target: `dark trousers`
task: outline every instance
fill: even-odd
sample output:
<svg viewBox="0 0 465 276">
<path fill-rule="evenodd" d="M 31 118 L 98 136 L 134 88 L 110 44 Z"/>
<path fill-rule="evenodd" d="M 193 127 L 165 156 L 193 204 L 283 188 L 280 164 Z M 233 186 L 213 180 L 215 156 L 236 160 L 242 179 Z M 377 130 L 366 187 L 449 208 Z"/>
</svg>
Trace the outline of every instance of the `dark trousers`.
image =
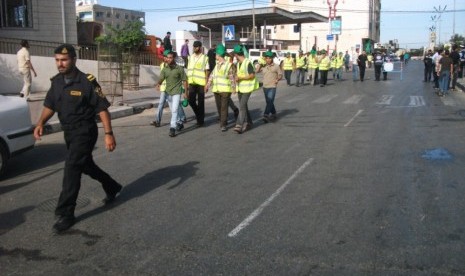
<svg viewBox="0 0 465 276">
<path fill-rule="evenodd" d="M 286 78 L 287 84 L 287 85 L 291 85 L 291 78 L 292 70 L 284 70 L 285 80 Z"/>
<path fill-rule="evenodd" d="M 327 83 L 328 70 L 321 70 L 319 71 L 320 77 L 320 85 L 326 85 Z"/>
<path fill-rule="evenodd" d="M 231 96 L 231 93 L 221 92 L 215 92 L 214 95 L 217 109 L 220 119 L 220 126 L 225 128 L 227 124 L 228 112 L 229 101 Z"/>
<path fill-rule="evenodd" d="M 459 64 L 457 64 L 453 65 L 453 67 L 454 71 L 450 78 L 451 83 L 450 87 L 453 89 L 457 88 L 456 87 L 457 80 L 459 75 L 458 73 L 459 69 Z"/>
<path fill-rule="evenodd" d="M 313 78 L 313 85 L 318 85 L 319 83 L 319 75 L 320 73 L 319 68 L 316 68 Z"/>
<path fill-rule="evenodd" d="M 375 80 L 378 81 L 380 80 L 382 65 L 383 64 L 376 64 L 376 62 L 374 66 L 375 74 Z"/>
<path fill-rule="evenodd" d="M 56 216 L 74 216 L 74 212 L 81 183 L 81 175 L 83 173 L 100 182 L 104 190 L 108 194 L 116 194 L 120 185 L 105 172 L 97 166 L 93 160 L 92 151 L 95 145 L 98 135 L 98 129 L 95 123 L 88 125 L 84 125 L 72 130 L 64 130 L 64 137 L 68 151 L 65 163 L 64 175 L 62 189 L 55 212 Z"/>
<path fill-rule="evenodd" d="M 364 79 L 366 66 L 359 66 L 360 74 L 360 80 L 363 81 Z"/>
<path fill-rule="evenodd" d="M 437 73 L 435 69 L 435 65 L 433 65 L 432 69 L 433 73 L 434 87 L 435 88 L 439 88 L 439 75 L 438 77 Z"/>
<path fill-rule="evenodd" d="M 189 84 L 189 104 L 195 114 L 197 121 L 198 124 L 202 124 L 204 123 L 205 111 L 205 97 L 204 86 L 193 84 Z"/>
<path fill-rule="evenodd" d="M 432 66 L 425 66 L 424 71 L 424 81 L 427 82 L 431 81 L 432 70 Z"/>
</svg>

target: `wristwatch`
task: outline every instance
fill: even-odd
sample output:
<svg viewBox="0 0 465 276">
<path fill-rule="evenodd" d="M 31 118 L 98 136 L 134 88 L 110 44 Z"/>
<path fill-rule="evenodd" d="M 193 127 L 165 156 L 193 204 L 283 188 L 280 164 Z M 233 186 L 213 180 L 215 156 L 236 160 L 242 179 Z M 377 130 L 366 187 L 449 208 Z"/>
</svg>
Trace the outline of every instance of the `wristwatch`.
<svg viewBox="0 0 465 276">
<path fill-rule="evenodd" d="M 105 135 L 113 135 L 113 131 L 108 131 L 110 132 L 105 132 Z"/>
</svg>

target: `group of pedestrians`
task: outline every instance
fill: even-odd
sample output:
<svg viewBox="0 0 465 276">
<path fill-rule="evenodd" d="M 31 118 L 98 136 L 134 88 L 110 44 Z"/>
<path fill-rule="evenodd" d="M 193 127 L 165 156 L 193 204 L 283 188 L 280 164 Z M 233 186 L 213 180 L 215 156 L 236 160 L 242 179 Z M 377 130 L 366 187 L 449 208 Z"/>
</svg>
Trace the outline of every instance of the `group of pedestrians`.
<svg viewBox="0 0 465 276">
<path fill-rule="evenodd" d="M 233 129 L 237 133 L 242 133 L 252 128 L 252 118 L 248 108 L 248 101 L 252 92 L 256 91 L 260 87 L 255 72 L 263 72 L 264 76 L 264 92 L 266 105 L 263 117 L 264 122 L 276 120 L 276 109 L 274 105 L 274 100 L 277 84 L 282 77 L 280 66 L 273 63 L 273 53 L 269 51 L 265 53 L 266 64 L 259 67 L 257 71 L 250 60 L 246 56 L 245 46 L 236 45 L 231 53 L 227 53 L 223 44 L 214 47 L 215 61 L 211 62 L 212 53 L 205 55 L 202 50 L 202 45 L 201 41 L 194 41 L 193 46 L 193 53 L 187 57 L 187 74 L 182 66 L 175 63 L 176 53 L 166 49 L 164 53 L 164 61 L 161 66 L 160 78 L 155 88 L 161 92 L 160 101 L 153 125 L 159 128 L 165 100 L 168 102 L 171 113 L 169 136 L 175 137 L 178 132 L 183 129 L 186 121 L 185 114 L 182 108 L 185 104 L 180 105 L 181 99 L 191 107 L 195 115 L 197 127 L 202 127 L 205 122 L 205 93 L 213 92 L 219 117 L 220 127 L 221 132 L 227 131 L 228 107 L 233 110 L 236 122 Z M 239 109 L 232 98 L 234 94 L 238 94 Z"/>
<path fill-rule="evenodd" d="M 430 48 L 423 58 L 424 66 L 424 82 L 430 82 L 432 78 L 434 83 L 434 88 L 437 94 L 442 97 L 447 95 L 450 89 L 456 91 L 456 87 L 457 79 L 463 76 L 463 64 L 465 60 L 464 54 L 457 45 L 453 45 L 451 51 L 448 49 L 437 49 L 434 54 Z"/>
</svg>

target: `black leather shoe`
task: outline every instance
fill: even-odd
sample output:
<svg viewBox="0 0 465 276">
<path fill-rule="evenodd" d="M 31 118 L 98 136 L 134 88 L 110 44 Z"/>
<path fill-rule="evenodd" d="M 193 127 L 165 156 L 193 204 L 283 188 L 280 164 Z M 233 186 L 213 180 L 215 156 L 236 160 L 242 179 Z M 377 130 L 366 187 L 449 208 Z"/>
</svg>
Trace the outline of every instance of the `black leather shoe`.
<svg viewBox="0 0 465 276">
<path fill-rule="evenodd" d="M 107 192 L 105 199 L 104 197 L 103 202 L 105 205 L 108 204 L 112 203 L 115 199 L 117 195 L 121 192 L 122 188 L 122 185 L 117 184 L 119 185 L 118 188 L 114 194 L 108 194 Z"/>
<path fill-rule="evenodd" d="M 68 229 L 75 224 L 75 217 L 73 216 L 61 216 L 53 226 L 53 229 L 55 233 L 60 233 L 67 230 Z"/>
<path fill-rule="evenodd" d="M 175 128 L 170 128 L 169 135 L 171 137 L 175 137 L 176 135 Z"/>
</svg>

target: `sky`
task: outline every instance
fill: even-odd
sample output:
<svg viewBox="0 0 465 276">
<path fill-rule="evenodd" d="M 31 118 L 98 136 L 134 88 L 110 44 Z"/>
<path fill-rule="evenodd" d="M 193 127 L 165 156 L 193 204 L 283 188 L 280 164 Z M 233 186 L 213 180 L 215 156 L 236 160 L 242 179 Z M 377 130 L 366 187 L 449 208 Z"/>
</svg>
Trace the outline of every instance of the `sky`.
<svg viewBox="0 0 465 276">
<path fill-rule="evenodd" d="M 441 14 L 441 19 L 436 23 L 437 31 L 437 39 L 444 43 L 453 35 L 453 19 L 455 13 L 455 33 L 465 36 L 465 0 L 381 0 L 381 43 L 385 43 L 390 40 L 397 39 L 401 48 L 417 48 L 428 45 L 430 27 L 435 25 L 431 17 L 440 15 L 434 12 L 434 8 L 444 10 Z M 100 5 L 136 10 L 143 10 L 146 14 L 146 32 L 163 38 L 167 31 L 174 33 L 178 30 L 196 30 L 196 24 L 182 22 L 178 22 L 178 16 L 185 15 L 191 15 L 221 11 L 252 8 L 252 0 L 173 0 L 169 1 L 153 0 L 97 0 Z M 255 0 L 255 7 L 267 6 L 270 0 Z M 348 1 L 367 1 L 365 0 L 344 0 Z"/>
</svg>

